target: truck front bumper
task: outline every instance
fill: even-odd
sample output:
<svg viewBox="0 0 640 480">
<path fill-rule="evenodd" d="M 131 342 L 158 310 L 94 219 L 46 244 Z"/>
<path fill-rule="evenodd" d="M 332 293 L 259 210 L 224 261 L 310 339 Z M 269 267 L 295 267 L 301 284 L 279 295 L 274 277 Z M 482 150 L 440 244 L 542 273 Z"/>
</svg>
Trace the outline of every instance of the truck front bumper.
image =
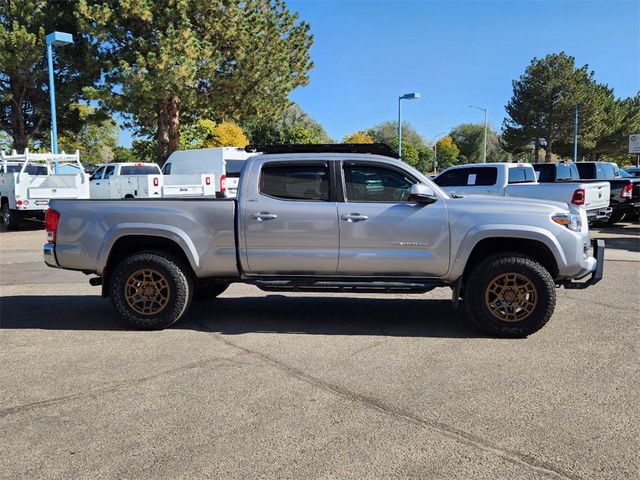
<svg viewBox="0 0 640 480">
<path fill-rule="evenodd" d="M 43 247 L 43 255 L 45 263 L 50 267 L 55 268 L 60 268 L 57 262 L 55 255 L 55 245 L 51 243 L 46 243 Z"/>
<path fill-rule="evenodd" d="M 601 239 L 595 239 L 597 240 L 592 240 L 593 256 L 596 260 L 595 269 L 585 275 L 590 275 L 586 281 L 577 282 L 573 280 L 567 280 L 561 284 L 568 289 L 583 289 L 595 284 L 602 280 L 603 276 L 604 263 L 605 241 Z M 585 277 L 579 277 L 580 279 Z"/>
</svg>

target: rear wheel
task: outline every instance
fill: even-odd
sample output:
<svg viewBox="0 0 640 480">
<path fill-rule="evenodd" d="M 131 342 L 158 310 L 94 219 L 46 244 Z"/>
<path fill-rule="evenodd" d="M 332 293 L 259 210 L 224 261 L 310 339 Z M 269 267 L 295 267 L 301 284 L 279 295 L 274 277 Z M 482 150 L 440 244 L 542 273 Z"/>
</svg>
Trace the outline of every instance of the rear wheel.
<svg viewBox="0 0 640 480">
<path fill-rule="evenodd" d="M 21 222 L 21 217 L 19 212 L 10 208 L 9 203 L 6 201 L 2 203 L 1 210 L 0 225 L 2 229 L 9 230 L 16 230 L 20 228 Z"/>
<path fill-rule="evenodd" d="M 495 336 L 515 338 L 525 337 L 541 329 L 549 320 L 554 311 L 556 298 L 555 284 L 550 274 L 542 265 L 528 257 L 515 253 L 491 256 L 474 267 L 465 284 L 465 306 L 468 314 L 474 322 L 482 331 Z"/>
<path fill-rule="evenodd" d="M 625 214 L 623 213 L 617 212 L 613 212 L 605 224 L 608 225 L 612 225 L 621 221 L 625 218 Z"/>
<path fill-rule="evenodd" d="M 130 324 L 137 328 L 148 330 L 157 330 L 165 328 L 177 321 L 186 311 L 191 301 L 193 294 L 193 282 L 188 268 L 184 266 L 175 258 L 162 252 L 140 252 L 127 257 L 116 266 L 110 284 L 110 295 L 115 308 Z"/>
</svg>

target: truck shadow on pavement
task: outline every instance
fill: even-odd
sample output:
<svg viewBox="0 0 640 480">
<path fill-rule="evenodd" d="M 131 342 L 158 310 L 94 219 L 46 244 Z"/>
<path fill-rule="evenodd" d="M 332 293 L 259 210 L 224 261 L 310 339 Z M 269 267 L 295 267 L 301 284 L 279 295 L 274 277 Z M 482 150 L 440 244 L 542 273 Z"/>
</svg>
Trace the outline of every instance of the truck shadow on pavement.
<svg viewBox="0 0 640 480">
<path fill-rule="evenodd" d="M 467 338 L 484 336 L 467 318 L 462 308 L 455 309 L 449 300 L 415 297 L 403 299 L 391 298 L 370 298 L 318 296 L 304 297 L 286 297 L 282 295 L 269 295 L 265 297 L 225 297 L 203 302 L 193 302 L 189 311 L 181 320 L 168 329 L 183 329 L 230 335 L 251 333 L 392 336 Z M 119 317 L 108 300 L 93 296 L 8 296 L 0 299 L 0 329 L 97 330 L 132 330 Z"/>
</svg>

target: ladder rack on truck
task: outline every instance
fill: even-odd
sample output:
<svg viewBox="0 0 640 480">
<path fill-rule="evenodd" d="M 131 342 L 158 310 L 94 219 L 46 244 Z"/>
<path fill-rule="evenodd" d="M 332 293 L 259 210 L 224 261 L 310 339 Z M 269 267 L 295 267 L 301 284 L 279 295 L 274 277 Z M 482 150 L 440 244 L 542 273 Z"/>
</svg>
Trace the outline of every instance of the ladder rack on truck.
<svg viewBox="0 0 640 480">
<path fill-rule="evenodd" d="M 68 154 L 64 152 L 59 154 L 47 153 L 32 153 L 26 148 L 23 154 L 18 154 L 14 149 L 10 155 L 0 152 L 0 198 L 1 206 L 0 227 L 11 229 L 18 229 L 23 218 L 43 219 L 46 210 L 51 199 L 89 199 L 89 179 L 80 162 L 79 152 Z M 77 168 L 79 172 L 72 174 L 54 174 L 53 164 L 57 162 L 60 167 L 69 164 Z"/>
</svg>

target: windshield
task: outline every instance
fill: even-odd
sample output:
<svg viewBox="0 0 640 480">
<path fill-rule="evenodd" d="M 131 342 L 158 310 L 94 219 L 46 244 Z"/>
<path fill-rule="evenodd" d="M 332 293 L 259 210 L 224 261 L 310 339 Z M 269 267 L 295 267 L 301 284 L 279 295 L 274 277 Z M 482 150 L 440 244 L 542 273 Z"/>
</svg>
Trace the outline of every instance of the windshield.
<svg viewBox="0 0 640 480">
<path fill-rule="evenodd" d="M 243 168 L 245 164 L 245 160 L 225 160 L 226 171 L 226 175 L 228 178 L 239 177 Z"/>
<path fill-rule="evenodd" d="M 48 173 L 47 167 L 43 165 L 27 165 L 25 172 L 30 175 L 47 175 Z M 7 173 L 19 173 L 22 167 L 21 165 L 7 165 Z"/>
<path fill-rule="evenodd" d="M 120 171 L 120 175 L 137 175 L 158 174 L 162 173 L 157 165 L 135 165 L 133 166 L 122 166 Z"/>
</svg>

